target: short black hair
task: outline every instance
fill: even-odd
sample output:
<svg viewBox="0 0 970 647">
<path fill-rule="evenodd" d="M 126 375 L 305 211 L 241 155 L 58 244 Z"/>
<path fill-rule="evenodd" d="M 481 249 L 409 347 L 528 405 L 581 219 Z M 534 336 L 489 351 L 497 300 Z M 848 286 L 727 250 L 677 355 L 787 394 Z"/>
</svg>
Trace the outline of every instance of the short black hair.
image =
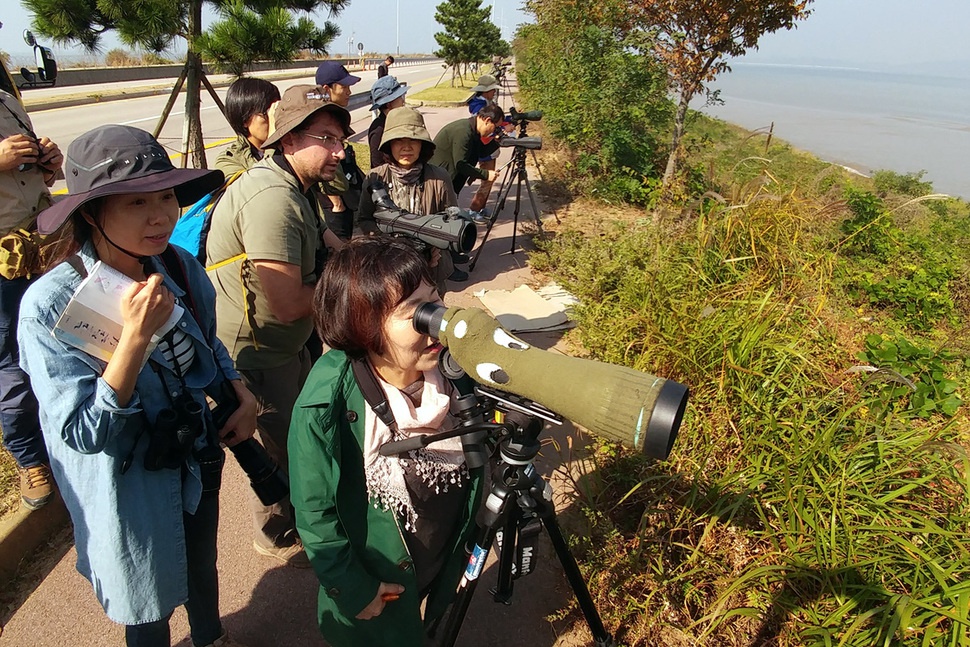
<svg viewBox="0 0 970 647">
<path fill-rule="evenodd" d="M 503 122 L 505 117 L 503 110 L 497 104 L 486 104 L 477 114 L 478 117 L 489 119 L 497 125 Z"/>
<path fill-rule="evenodd" d="M 427 260 L 410 244 L 402 240 L 381 235 L 353 239 L 328 259 L 321 278 L 316 287 L 313 300 L 314 323 L 321 340 L 332 348 L 346 352 L 350 357 L 365 357 L 369 351 L 381 356 L 388 346 L 383 323 L 392 311 L 424 283 L 435 285 Z"/>
<path fill-rule="evenodd" d="M 225 110 L 227 119 L 234 132 L 247 138 L 250 134 L 245 124 L 252 116 L 267 113 L 273 103 L 280 100 L 281 96 L 278 88 L 272 83 L 263 79 L 250 77 L 240 77 L 228 87 L 225 102 Z"/>
<path fill-rule="evenodd" d="M 393 56 L 389 55 L 387 57 L 386 55 L 385 61 L 391 64 L 393 64 L 395 60 Z"/>
</svg>

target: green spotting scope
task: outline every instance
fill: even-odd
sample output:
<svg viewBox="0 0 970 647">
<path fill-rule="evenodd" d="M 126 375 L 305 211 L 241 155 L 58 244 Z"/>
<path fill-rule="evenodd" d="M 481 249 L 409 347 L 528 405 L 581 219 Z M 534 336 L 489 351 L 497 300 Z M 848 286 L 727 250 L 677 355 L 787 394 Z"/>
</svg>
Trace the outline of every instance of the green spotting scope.
<svg viewBox="0 0 970 647">
<path fill-rule="evenodd" d="M 629 368 L 557 354 L 533 347 L 504 330 L 496 320 L 479 308 L 447 308 L 435 303 L 424 303 L 415 310 L 413 325 L 418 332 L 430 335 L 446 347 L 457 364 L 474 380 L 483 385 L 512 393 L 536 402 L 598 435 L 620 442 L 653 458 L 666 459 L 676 438 L 688 400 L 688 389 L 679 383 Z"/>
</svg>

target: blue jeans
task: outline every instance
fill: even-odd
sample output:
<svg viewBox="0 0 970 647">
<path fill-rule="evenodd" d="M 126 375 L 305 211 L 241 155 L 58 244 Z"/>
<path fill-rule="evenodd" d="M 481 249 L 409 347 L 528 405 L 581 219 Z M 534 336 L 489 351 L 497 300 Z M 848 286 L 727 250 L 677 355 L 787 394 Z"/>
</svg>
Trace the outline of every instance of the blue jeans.
<svg viewBox="0 0 970 647">
<path fill-rule="evenodd" d="M 185 604 L 189 622 L 192 642 L 197 646 L 209 645 L 224 634 L 219 612 L 218 576 L 216 571 L 217 549 L 216 542 L 219 512 L 219 491 L 203 492 L 195 515 L 183 514 L 188 569 L 188 598 Z M 158 621 L 143 624 L 126 626 L 125 636 L 127 647 L 171 647 L 171 640 L 169 622 L 171 613 Z"/>
<path fill-rule="evenodd" d="M 0 425 L 3 435 L 3 444 L 21 467 L 32 467 L 49 461 L 38 417 L 38 404 L 31 389 L 29 379 L 19 365 L 19 351 L 17 336 L 20 302 L 31 281 L 25 278 L 10 280 L 0 277 Z"/>
</svg>

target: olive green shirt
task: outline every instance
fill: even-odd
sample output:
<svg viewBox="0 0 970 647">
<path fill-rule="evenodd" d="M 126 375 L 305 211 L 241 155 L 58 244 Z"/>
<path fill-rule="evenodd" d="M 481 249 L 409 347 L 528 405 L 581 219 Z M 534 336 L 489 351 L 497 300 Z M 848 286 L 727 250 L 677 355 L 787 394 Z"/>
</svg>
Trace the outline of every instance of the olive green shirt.
<svg viewBox="0 0 970 647">
<path fill-rule="evenodd" d="M 259 260 L 288 263 L 300 267 L 304 284 L 314 285 L 317 277 L 314 270 L 315 254 L 320 241 L 319 220 L 313 204 L 281 155 L 263 159 L 228 187 L 213 212 L 207 245 L 207 268 L 245 252 L 246 260 L 238 260 L 207 272 L 216 290 L 217 335 L 229 351 L 239 370 L 255 370 L 279 367 L 298 354 L 312 332 L 312 318 L 308 316 L 291 323 L 280 322 L 273 314 L 252 262 Z"/>
</svg>

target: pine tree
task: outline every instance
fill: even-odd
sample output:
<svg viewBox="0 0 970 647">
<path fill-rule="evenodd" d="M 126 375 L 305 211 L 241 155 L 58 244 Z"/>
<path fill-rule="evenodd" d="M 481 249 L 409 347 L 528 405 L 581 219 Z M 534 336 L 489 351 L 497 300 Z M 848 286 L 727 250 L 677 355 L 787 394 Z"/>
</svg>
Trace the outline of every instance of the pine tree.
<svg viewBox="0 0 970 647">
<path fill-rule="evenodd" d="M 328 22 L 323 29 L 317 29 L 307 17 L 294 23 L 291 11 L 310 12 L 322 7 L 334 15 L 349 4 L 347 0 L 23 0 L 23 4 L 34 16 L 33 27 L 36 32 L 59 43 L 79 44 L 91 51 L 98 51 L 103 32 L 115 30 L 124 44 L 130 47 L 140 47 L 156 53 L 169 49 L 179 37 L 187 42 L 187 52 L 183 76 L 186 93 L 185 113 L 187 122 L 185 150 L 191 152 L 193 165 L 198 168 L 206 167 L 200 116 L 200 86 L 202 79 L 202 57 L 204 53 L 231 71 L 241 71 L 254 60 L 271 60 L 275 62 L 290 60 L 299 49 L 312 49 L 322 53 L 339 33 L 338 27 Z M 256 25 L 260 38 L 244 38 L 241 30 L 216 24 L 214 33 L 203 35 L 201 15 L 203 1 L 219 9 L 227 23 L 245 17 L 246 25 Z M 232 37 L 245 44 L 230 46 L 227 42 Z"/>
<path fill-rule="evenodd" d="M 446 0 L 437 6 L 435 18 L 445 31 L 435 33 L 435 39 L 440 48 L 434 54 L 444 59 L 446 64 L 453 70 L 452 85 L 456 77 L 460 77 L 462 68 L 467 69 L 468 65 L 488 59 L 492 54 L 498 54 L 502 44 L 500 29 L 491 22 L 491 7 L 482 7 L 482 0 Z"/>
</svg>

